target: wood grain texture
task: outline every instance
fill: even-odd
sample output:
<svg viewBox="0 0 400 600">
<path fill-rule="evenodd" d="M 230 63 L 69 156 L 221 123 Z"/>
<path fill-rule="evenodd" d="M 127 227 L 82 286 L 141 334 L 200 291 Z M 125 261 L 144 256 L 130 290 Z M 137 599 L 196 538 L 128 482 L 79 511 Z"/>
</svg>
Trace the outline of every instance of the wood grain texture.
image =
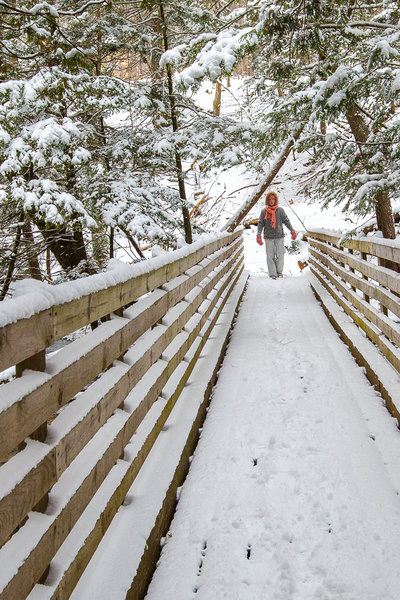
<svg viewBox="0 0 400 600">
<path fill-rule="evenodd" d="M 400 264 L 400 248 L 398 247 L 371 241 L 347 238 L 342 242 L 341 247 L 357 250 L 361 252 Z M 337 247 L 342 237 L 341 234 L 335 235 L 321 233 L 312 230 L 308 230 L 307 235 L 309 239 L 313 238 L 314 239 L 328 242 Z"/>
<path fill-rule="evenodd" d="M 310 243 L 310 247 L 314 247 L 334 258 L 339 263 L 345 263 L 351 268 L 360 273 L 365 277 L 372 279 L 395 293 L 400 293 L 400 275 L 391 270 L 387 269 L 380 269 L 372 263 L 367 261 L 365 252 L 362 254 L 363 258 L 358 258 L 350 254 L 321 242 L 317 242 L 311 239 Z"/>
<path fill-rule="evenodd" d="M 0 412 L 0 457 L 4 457 L 67 403 L 99 374 L 108 368 L 114 360 L 118 360 L 131 345 L 148 329 L 160 320 L 167 310 L 177 303 L 221 262 L 233 253 L 241 251 L 241 239 L 226 247 L 225 251 L 210 259 L 198 272 L 190 276 L 175 287 L 163 293 L 157 293 L 154 302 L 150 307 L 146 298 L 143 302 L 143 310 L 122 327 L 84 355 L 77 358 L 46 379 L 46 381 L 31 392 L 21 396 L 18 400 Z M 3 387 L 5 394 L 14 389 L 15 385 L 12 381 Z"/>
<path fill-rule="evenodd" d="M 379 330 L 363 316 L 351 303 L 346 301 L 341 294 L 336 291 L 334 286 L 330 283 L 333 276 L 325 272 L 321 265 L 311 258 L 310 262 L 312 266 L 312 271 L 321 283 L 330 293 L 335 300 L 343 309 L 364 332 L 371 341 L 375 343 L 384 355 L 400 374 L 400 351 L 393 346 L 381 335 Z"/>
<path fill-rule="evenodd" d="M 122 283 L 85 295 L 78 299 L 54 306 L 27 319 L 22 319 L 14 323 L 10 323 L 2 328 L 0 334 L 0 371 L 16 364 L 50 346 L 56 341 L 66 335 L 132 303 L 144 294 L 156 289 L 166 282 L 182 273 L 219 249 L 229 245 L 241 235 L 241 231 L 237 231 L 200 248 L 168 265 L 140 275 Z"/>
<path fill-rule="evenodd" d="M 182 330 L 188 321 L 206 300 L 206 307 L 194 328 L 183 336 L 181 343 L 166 363 L 142 401 L 102 453 L 88 475 L 80 482 L 70 500 L 56 515 L 36 546 L 0 595 L 0 599 L 24 598 L 46 570 L 53 556 L 73 528 L 77 520 L 121 454 L 149 409 L 158 397 L 169 378 L 196 340 L 201 340 L 177 386 L 176 392 L 168 401 L 162 418 L 157 421 L 140 454 L 131 466 L 126 480 L 114 493 L 108 507 L 100 517 L 98 527 L 94 529 L 82 555 L 76 557 L 70 580 L 64 578 L 55 597 L 67 598 L 88 557 L 92 554 L 91 548 L 96 547 L 124 497 L 159 432 L 191 371 L 205 342 L 209 335 L 242 269 L 242 241 L 239 239 L 212 261 L 207 261 L 203 266 L 158 297 L 159 308 L 149 307 L 139 328 L 133 334 L 124 328 L 116 332 L 109 338 L 85 355 L 84 361 L 79 361 L 75 369 L 70 365 L 40 386 L 40 393 L 48 386 L 48 394 L 54 398 L 50 411 L 67 402 L 66 397 L 77 387 L 82 388 L 82 382 L 110 362 L 112 356 L 120 357 L 124 347 L 129 348 L 131 339 L 137 339 L 140 328 L 147 330 L 157 322 L 170 306 L 179 302 L 198 285 L 190 304 L 162 332 L 153 346 L 132 365 L 115 385 L 103 395 L 91 412 L 80 422 L 66 432 L 37 465 L 30 470 L 9 496 L 0 499 L 0 534 L 4 540 L 16 523 L 20 523 L 45 490 L 49 490 L 81 450 L 103 425 L 116 408 L 121 404 L 140 378 L 160 357 L 165 348 Z M 22 415 L 31 428 L 35 421 L 33 413 L 37 410 L 41 419 L 39 390 L 29 393 L 31 415 L 23 415 L 28 406 L 21 403 L 14 417 Z M 168 277 L 168 272 L 162 271 L 152 280 L 151 286 L 160 278 Z M 215 314 L 206 330 L 202 331 L 213 310 Z M 131 320 L 140 320 L 144 315 L 139 314 Z M 180 265 L 178 270 L 170 269 L 175 275 L 184 265 Z M 215 287 L 217 291 L 207 300 Z"/>
<path fill-rule="evenodd" d="M 41 463 L 37 466 L 38 474 L 34 467 L 28 471 L 16 488 L 8 495 L 0 499 L 0 545 L 57 480 L 72 461 L 124 400 L 132 389 L 160 356 L 167 346 L 183 328 L 219 280 L 232 266 L 241 254 L 240 246 L 219 270 L 214 273 L 190 304 L 182 303 L 183 311 L 154 341 L 149 349 L 132 364 L 118 380 L 114 382 L 111 389 L 105 391 L 95 406 L 71 429 L 71 423 L 67 432 L 60 435 L 60 439 L 55 448 L 49 448 L 49 456 L 56 455 L 56 463 L 51 476 L 46 477 L 43 481 L 43 487 L 34 486 L 32 482 L 37 480 L 44 467 Z M 167 370 L 159 381 L 153 401 L 164 385 L 168 375 Z M 173 368 L 182 359 L 178 357 L 174 363 L 169 365 L 169 369 Z M 221 292 L 219 292 L 211 305 L 214 305 Z M 2 519 L 3 513 L 7 518 Z M 151 313 L 152 305 L 148 312 Z M 198 333 L 196 329 L 194 336 Z"/>
<path fill-rule="evenodd" d="M 351 272 L 341 267 L 333 260 L 328 256 L 320 252 L 314 248 L 310 246 L 310 253 L 318 260 L 330 269 L 344 281 L 349 283 L 354 291 L 358 289 L 363 292 L 364 301 L 368 304 L 370 299 L 374 299 L 383 305 L 395 315 L 400 317 L 400 305 L 399 298 L 394 294 L 382 287 L 374 284 L 363 277 L 359 277 Z M 368 296 L 368 301 L 365 301 L 365 296 Z"/>
</svg>

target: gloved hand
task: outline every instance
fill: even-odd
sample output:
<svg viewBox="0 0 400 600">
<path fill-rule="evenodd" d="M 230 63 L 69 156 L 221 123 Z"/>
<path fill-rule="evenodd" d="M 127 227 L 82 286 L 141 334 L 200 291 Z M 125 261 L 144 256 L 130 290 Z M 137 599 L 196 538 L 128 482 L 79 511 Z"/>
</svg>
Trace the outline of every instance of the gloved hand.
<svg viewBox="0 0 400 600">
<path fill-rule="evenodd" d="M 262 238 L 260 234 L 258 234 L 256 240 L 259 245 L 263 245 L 263 243 Z"/>
<path fill-rule="evenodd" d="M 291 232 L 291 236 L 292 240 L 295 240 L 297 237 L 297 235 L 295 231 L 293 229 Z"/>
</svg>

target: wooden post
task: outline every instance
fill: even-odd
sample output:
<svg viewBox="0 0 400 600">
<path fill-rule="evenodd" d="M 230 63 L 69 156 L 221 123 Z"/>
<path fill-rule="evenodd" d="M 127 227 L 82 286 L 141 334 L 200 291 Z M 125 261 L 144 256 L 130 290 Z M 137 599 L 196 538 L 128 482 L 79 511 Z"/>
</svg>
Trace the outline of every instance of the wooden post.
<svg viewBox="0 0 400 600">
<path fill-rule="evenodd" d="M 119 308 L 113 311 L 116 316 L 123 317 L 124 308 L 123 306 Z M 125 352 L 119 356 L 118 359 L 118 360 L 123 362 Z M 124 410 L 124 406 L 125 404 L 123 400 L 120 405 L 117 407 L 120 408 L 122 410 Z M 123 454 L 119 457 L 122 459 L 124 454 L 124 452 L 121 453 Z M 111 318 L 111 315 L 109 315 L 109 318 Z"/>
<path fill-rule="evenodd" d="M 216 82 L 216 88 L 215 97 L 213 103 L 213 114 L 217 116 L 220 116 L 221 104 L 222 88 L 221 83 L 218 79 Z"/>
<path fill-rule="evenodd" d="M 16 365 L 16 377 L 22 377 L 23 371 L 27 369 L 37 371 L 44 372 L 46 364 L 45 354 L 45 350 L 43 350 L 38 353 L 28 358 L 21 362 Z M 32 439 L 40 441 L 45 441 L 47 434 L 47 421 L 29 435 Z"/>
<path fill-rule="evenodd" d="M 7 566 L 1 598 L 25 598 L 36 583 L 45 583 L 55 555 L 67 536 L 78 537 L 75 554 L 49 576 L 58 589 L 50 591 L 53 597 L 67 598 L 90 559 L 162 429 L 190 374 L 237 283 L 242 286 L 242 234 L 239 230 L 230 236 L 223 237 L 171 263 L 134 277 L 130 280 L 47 309 L 20 324 L 12 324 L 2 329 L 0 358 L 7 367 L 16 363 L 16 374 L 24 394 L 18 390 L 10 405 L 0 416 L 1 442 L 7 452 L 29 436 L 42 442 L 46 440 L 47 420 L 63 405 L 67 412 L 56 426 L 57 438 L 54 444 L 50 426 L 42 458 L 38 462 L 36 455 L 25 457 L 22 478 L 14 488 L 0 494 L 0 513 L 8 516 L 0 524 L 0 545 L 6 545 L 19 527 L 21 539 L 30 532 L 24 530 L 24 520 L 31 510 L 45 512 L 52 487 L 69 468 L 74 490 L 62 506 L 56 508 L 36 544 L 27 544 L 26 558 L 17 569 Z M 112 314 L 124 317 L 124 322 L 106 325 L 104 334 L 78 358 L 67 351 L 65 361 L 52 371 L 46 364 L 45 348 L 71 331 L 95 321 L 104 320 Z M 80 527 L 74 529 L 76 521 L 86 508 L 137 429 L 145 418 L 149 433 L 135 454 L 126 453 L 126 470 L 104 494 L 104 503 L 89 533 L 80 538 Z M 133 390 L 139 404 L 125 420 L 115 419 L 111 429 L 105 426 L 104 447 L 95 449 L 96 461 L 84 472 L 75 473 L 70 467 L 73 461 L 105 424 L 118 406 L 123 408 L 123 401 Z M 125 367 L 117 365 L 110 378 L 88 390 L 94 405 L 81 416 L 69 401 L 107 369 L 145 333 L 149 337 L 131 353 Z M 154 334 L 149 329 L 171 309 L 164 327 Z M 27 370 L 37 371 L 38 387 L 30 391 Z M 137 384 L 154 365 L 144 392 Z M 168 383 L 171 394 L 166 403 L 157 401 Z M 123 308 L 137 301 L 137 310 L 123 312 Z M 199 423 L 195 421 L 190 431 L 197 432 Z M 186 464 L 191 448 L 181 459 Z M 165 353 L 166 360 L 158 361 Z M 154 298 L 147 294 L 154 290 Z M 184 328 L 191 319 L 191 327 Z"/>
<path fill-rule="evenodd" d="M 394 263 L 385 259 L 378 257 L 378 265 L 381 266 L 388 268 L 392 268 L 391 267 Z M 388 310 L 386 306 L 381 303 L 380 304 L 380 312 L 387 316 L 388 314 Z"/>
<path fill-rule="evenodd" d="M 363 252 L 361 252 L 361 258 L 366 261 L 367 261 L 367 253 Z M 366 294 L 364 292 L 364 300 L 369 303 L 370 301 L 370 297 Z M 365 275 L 363 275 L 363 279 L 369 280 L 367 279 L 369 278 Z"/>
<path fill-rule="evenodd" d="M 349 266 L 349 270 L 353 273 L 355 273 L 355 269 Z M 351 289 L 356 292 L 357 290 L 355 286 L 351 285 Z M 349 249 L 349 254 L 352 254 L 353 256 L 354 252 L 353 249 Z"/>
<path fill-rule="evenodd" d="M 346 262 L 345 264 L 344 260 L 340 260 L 339 257 L 336 262 L 342 267 L 345 269 L 346 269 Z M 332 245 L 332 247 L 338 250 L 339 249 L 340 249 L 338 245 L 337 244 L 333 242 Z"/>
<path fill-rule="evenodd" d="M 24 370 L 29 369 L 31 370 L 44 372 L 46 364 L 45 351 L 43 348 L 43 350 L 16 365 L 16 377 L 21 377 Z M 38 441 L 44 442 L 47 436 L 47 422 L 45 422 L 29 435 L 31 438 Z M 48 492 L 43 497 L 33 509 L 38 512 L 43 512 L 46 510 L 48 503 Z"/>
</svg>

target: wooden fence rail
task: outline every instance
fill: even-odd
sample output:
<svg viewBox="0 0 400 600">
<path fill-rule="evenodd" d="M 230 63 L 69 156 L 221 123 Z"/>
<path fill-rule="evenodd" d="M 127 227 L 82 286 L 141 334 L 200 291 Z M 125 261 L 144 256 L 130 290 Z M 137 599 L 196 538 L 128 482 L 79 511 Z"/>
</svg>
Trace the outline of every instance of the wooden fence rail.
<svg viewBox="0 0 400 600">
<path fill-rule="evenodd" d="M 217 236 L 212 242 L 195 244 L 192 252 L 171 252 L 163 265 L 151 268 L 152 260 L 143 272 L 114 285 L 82 294 L 75 299 L 49 306 L 27 318 L 18 319 L 5 325 L 0 332 L 0 370 L 16 365 L 16 378 L 0 386 L 0 457 L 4 463 L 0 468 L 0 600 L 32 598 L 69 598 L 164 426 L 202 351 L 235 289 L 237 301 L 231 315 L 232 320 L 246 280 L 243 270 L 243 251 L 241 231 Z M 104 487 L 101 506 L 84 538 L 76 522 L 90 509 L 92 498 Z M 46 348 L 65 336 L 86 327 L 86 332 L 54 354 L 46 355 Z M 130 597 L 140 597 L 149 577 L 149 559 L 147 563 Z M 76 546 L 60 566 L 58 557 L 63 547 Z M 87 326 L 99 319 L 104 319 L 93 331 Z"/>
<path fill-rule="evenodd" d="M 345 237 L 339 232 L 326 232 L 322 230 L 309 230 L 307 234 L 310 245 L 310 264 L 312 273 L 342 309 L 377 347 L 400 375 L 400 246 L 393 240 L 372 240 L 366 237 L 354 239 Z M 385 398 L 389 409 L 400 422 L 399 403 L 400 391 L 393 398 L 393 393 L 389 393 L 383 382 L 379 382 L 372 372 L 371 365 L 364 363 L 375 386 L 379 388 Z M 356 357 L 362 362 L 361 356 Z"/>
</svg>

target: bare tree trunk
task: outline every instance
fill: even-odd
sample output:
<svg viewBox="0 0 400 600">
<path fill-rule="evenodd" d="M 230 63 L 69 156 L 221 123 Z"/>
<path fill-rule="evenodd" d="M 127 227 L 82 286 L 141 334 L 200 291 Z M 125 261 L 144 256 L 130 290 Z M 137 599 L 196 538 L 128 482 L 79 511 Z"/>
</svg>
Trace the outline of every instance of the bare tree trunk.
<svg viewBox="0 0 400 600">
<path fill-rule="evenodd" d="M 105 229 L 105 225 L 101 225 L 97 228 L 91 230 L 92 244 L 92 250 L 93 258 L 97 265 L 103 268 L 108 258 L 108 252 L 109 250 L 107 242 L 107 237 Z"/>
<path fill-rule="evenodd" d="M 50 248 L 47 247 L 46 250 L 46 272 L 47 278 L 50 282 L 51 280 L 51 253 Z"/>
<path fill-rule="evenodd" d="M 115 232 L 114 227 L 110 227 L 109 244 L 109 257 L 110 259 L 114 258 L 114 234 Z"/>
<path fill-rule="evenodd" d="M 130 233 L 123 226 L 119 225 L 119 227 L 121 230 L 125 235 L 139 256 L 140 258 L 144 259 L 145 257 L 141 250 L 139 245 Z"/>
<path fill-rule="evenodd" d="M 21 240 L 22 226 L 20 223 L 17 228 L 15 240 L 14 241 L 12 253 L 9 262 L 6 277 L 0 295 L 0 301 L 4 300 L 10 285 L 15 267 L 16 261 Z M 21 220 L 23 217 L 21 215 Z"/>
<path fill-rule="evenodd" d="M 375 196 L 375 210 L 378 228 L 382 233 L 384 238 L 395 239 L 396 235 L 392 208 L 388 192 L 384 191 L 378 191 Z M 346 117 L 351 129 L 353 136 L 358 144 L 361 156 L 364 156 L 365 152 L 362 144 L 367 141 L 370 131 L 363 117 L 354 105 L 349 110 Z"/>
<path fill-rule="evenodd" d="M 361 155 L 364 155 L 364 149 L 362 144 L 366 141 L 368 137 L 370 132 L 368 127 L 364 119 L 360 113 L 359 113 L 353 104 L 349 109 L 346 115 L 347 120 L 349 124 L 353 135 L 358 144 Z"/>
<path fill-rule="evenodd" d="M 185 236 L 185 240 L 188 244 L 192 244 L 192 232 L 189 212 L 187 204 L 187 199 L 185 187 L 185 182 L 181 157 L 177 149 L 175 152 L 175 160 L 177 175 L 179 192 L 181 200 L 181 207 L 183 218 Z M 168 92 L 170 104 L 170 114 L 173 132 L 178 131 L 178 124 L 172 72 L 171 66 L 168 63 L 166 67 L 167 76 Z M 163 1 L 159 0 L 159 11 L 165 52 L 169 49 L 166 20 L 165 16 Z"/>
<path fill-rule="evenodd" d="M 295 142 L 300 137 L 303 127 L 301 127 L 287 142 L 271 167 L 267 175 L 255 191 L 223 227 L 221 231 L 232 231 L 241 223 L 244 218 L 257 202 L 271 184 L 274 178 L 277 174 L 284 164 L 290 153 L 291 149 Z"/>
<path fill-rule="evenodd" d="M 58 229 L 47 224 L 43 221 L 35 221 L 35 222 L 54 256 L 64 270 L 68 271 L 75 268 L 82 262 L 85 266 L 85 271 L 91 275 L 96 271 L 88 265 L 88 258 L 82 232 L 80 229 L 73 230 L 73 233 L 67 232 L 65 228 Z"/>
<path fill-rule="evenodd" d="M 33 235 L 30 221 L 26 220 L 23 225 L 23 236 L 24 242 L 27 248 L 28 256 L 28 260 L 30 276 L 34 279 L 42 281 L 42 276 L 39 263 L 38 256 L 37 252 L 35 252 L 35 243 Z"/>
<path fill-rule="evenodd" d="M 222 89 L 221 83 L 218 79 L 216 82 L 216 88 L 215 95 L 213 103 L 213 114 L 216 116 L 220 116 L 221 105 Z"/>
<path fill-rule="evenodd" d="M 394 221 L 391 203 L 388 193 L 385 191 L 380 191 L 376 193 L 377 202 L 376 209 L 377 225 L 379 230 L 382 231 L 384 238 L 395 239 L 396 235 L 395 230 Z"/>
<path fill-rule="evenodd" d="M 390 199 L 388 193 L 385 191 L 381 191 L 376 194 L 377 200 L 376 210 L 377 226 L 382 233 L 384 238 L 391 239 L 395 239 L 396 235 L 395 232 L 394 219 Z M 398 263 L 382 258 L 378 258 L 378 263 L 379 265 L 393 270 L 400 273 L 400 266 Z"/>
</svg>

